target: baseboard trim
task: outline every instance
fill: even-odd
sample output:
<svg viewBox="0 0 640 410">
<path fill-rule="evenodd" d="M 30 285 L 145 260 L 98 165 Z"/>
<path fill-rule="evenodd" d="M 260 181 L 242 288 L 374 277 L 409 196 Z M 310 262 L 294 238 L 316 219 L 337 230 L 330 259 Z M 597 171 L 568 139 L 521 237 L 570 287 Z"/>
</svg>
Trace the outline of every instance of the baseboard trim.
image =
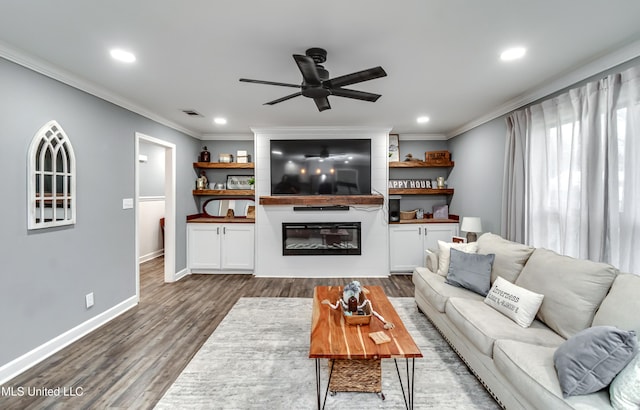
<svg viewBox="0 0 640 410">
<path fill-rule="evenodd" d="M 164 249 L 161 249 L 154 251 L 145 255 L 140 256 L 139 259 L 139 263 L 143 263 L 151 260 L 164 255 Z"/>
<path fill-rule="evenodd" d="M 174 277 L 176 282 L 187 276 L 190 274 L 187 268 L 185 268 L 175 273 Z"/>
<path fill-rule="evenodd" d="M 15 377 L 74 342 L 115 318 L 138 304 L 138 296 L 133 296 L 102 313 L 94 317 L 41 345 L 12 361 L 0 367 L 0 385 L 4 384 Z"/>
</svg>

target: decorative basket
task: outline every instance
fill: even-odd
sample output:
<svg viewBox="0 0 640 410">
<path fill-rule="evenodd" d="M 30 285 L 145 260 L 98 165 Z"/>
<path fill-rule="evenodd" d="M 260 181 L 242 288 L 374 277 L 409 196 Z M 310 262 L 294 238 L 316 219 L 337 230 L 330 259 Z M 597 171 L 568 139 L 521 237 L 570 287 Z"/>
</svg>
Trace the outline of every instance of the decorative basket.
<svg viewBox="0 0 640 410">
<path fill-rule="evenodd" d="M 341 359 L 330 359 L 328 362 L 330 372 L 333 365 L 333 372 L 330 380 L 329 389 L 332 392 L 372 392 L 379 393 L 382 391 L 381 380 L 381 359 L 355 359 L 351 360 Z"/>
<path fill-rule="evenodd" d="M 372 314 L 371 313 L 371 307 L 369 302 L 363 306 L 364 315 L 347 315 L 343 309 L 343 313 L 346 323 L 349 325 L 368 325 L 370 322 Z M 359 296 L 358 305 L 362 305 L 365 302 L 366 298 L 363 291 Z"/>
<path fill-rule="evenodd" d="M 400 219 L 403 220 L 407 220 L 414 219 L 416 218 L 417 210 L 414 210 L 410 211 L 400 211 Z"/>
</svg>

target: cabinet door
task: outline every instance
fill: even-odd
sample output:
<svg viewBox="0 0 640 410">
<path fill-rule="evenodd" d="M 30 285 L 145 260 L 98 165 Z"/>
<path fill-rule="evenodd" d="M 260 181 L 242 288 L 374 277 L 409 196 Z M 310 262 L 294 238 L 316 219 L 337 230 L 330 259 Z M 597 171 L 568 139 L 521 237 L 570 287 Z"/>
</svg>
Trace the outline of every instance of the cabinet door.
<svg viewBox="0 0 640 410">
<path fill-rule="evenodd" d="M 437 241 L 440 240 L 446 242 L 451 242 L 453 237 L 458 235 L 458 223 L 434 223 L 432 224 L 427 224 L 425 232 L 425 249 L 438 249 L 438 245 Z"/>
<path fill-rule="evenodd" d="M 423 245 L 423 232 L 425 228 L 422 226 L 410 225 L 404 225 L 390 226 L 390 270 L 393 272 L 411 272 L 415 267 L 424 265 L 425 255 L 425 249 Z"/>
<path fill-rule="evenodd" d="M 223 229 L 222 240 L 222 269 L 245 270 L 254 270 L 254 226 L 251 224 L 240 224 L 224 224 L 222 228 Z"/>
<path fill-rule="evenodd" d="M 190 269 L 220 269 L 221 265 L 220 256 L 220 248 L 221 228 L 219 224 L 205 224 L 193 223 L 187 225 L 187 237 L 188 265 Z"/>
</svg>

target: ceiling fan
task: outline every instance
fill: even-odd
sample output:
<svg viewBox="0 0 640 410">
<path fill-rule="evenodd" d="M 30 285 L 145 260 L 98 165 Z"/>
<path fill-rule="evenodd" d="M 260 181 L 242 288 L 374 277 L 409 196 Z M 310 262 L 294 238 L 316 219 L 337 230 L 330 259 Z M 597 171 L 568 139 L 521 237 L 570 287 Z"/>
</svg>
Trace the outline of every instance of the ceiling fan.
<svg viewBox="0 0 640 410">
<path fill-rule="evenodd" d="M 372 102 L 376 101 L 382 95 L 344 88 L 342 87 L 386 76 L 386 73 L 381 66 L 329 79 L 329 73 L 321 64 L 326 61 L 327 51 L 321 48 L 309 48 L 304 55 L 293 54 L 293 58 L 302 74 L 303 80 L 301 85 L 241 78 L 238 81 L 245 82 L 298 88 L 302 91 L 265 103 L 265 105 L 273 105 L 301 95 L 313 99 L 320 112 L 331 108 L 328 98 L 330 95 Z"/>
</svg>

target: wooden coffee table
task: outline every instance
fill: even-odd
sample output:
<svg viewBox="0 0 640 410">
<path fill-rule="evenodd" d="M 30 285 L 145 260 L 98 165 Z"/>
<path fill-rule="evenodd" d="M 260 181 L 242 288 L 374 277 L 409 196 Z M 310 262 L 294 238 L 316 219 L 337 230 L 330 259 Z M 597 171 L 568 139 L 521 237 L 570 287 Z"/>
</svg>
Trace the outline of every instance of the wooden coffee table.
<svg viewBox="0 0 640 410">
<path fill-rule="evenodd" d="M 324 408 L 328 391 L 362 391 L 379 393 L 384 400 L 381 388 L 381 359 L 392 358 L 394 360 L 406 408 L 413 409 L 414 378 L 415 358 L 421 358 L 422 354 L 403 324 L 393 306 L 380 286 L 364 286 L 369 292 L 366 296 L 372 303 L 373 310 L 383 317 L 386 321 L 395 324 L 394 329 L 385 329 L 381 320 L 373 316 L 369 324 L 357 326 L 346 324 L 341 307 L 335 310 L 321 302 L 326 299 L 333 304 L 342 297 L 342 286 L 319 286 L 314 289 L 309 357 L 316 360 L 317 409 Z M 321 359 L 329 359 L 329 377 L 323 400 L 321 398 L 320 363 Z M 383 331 L 392 341 L 378 345 L 370 338 L 369 333 Z M 406 394 L 397 359 L 405 359 L 406 371 Z M 332 382 L 334 377 L 341 382 Z"/>
</svg>

